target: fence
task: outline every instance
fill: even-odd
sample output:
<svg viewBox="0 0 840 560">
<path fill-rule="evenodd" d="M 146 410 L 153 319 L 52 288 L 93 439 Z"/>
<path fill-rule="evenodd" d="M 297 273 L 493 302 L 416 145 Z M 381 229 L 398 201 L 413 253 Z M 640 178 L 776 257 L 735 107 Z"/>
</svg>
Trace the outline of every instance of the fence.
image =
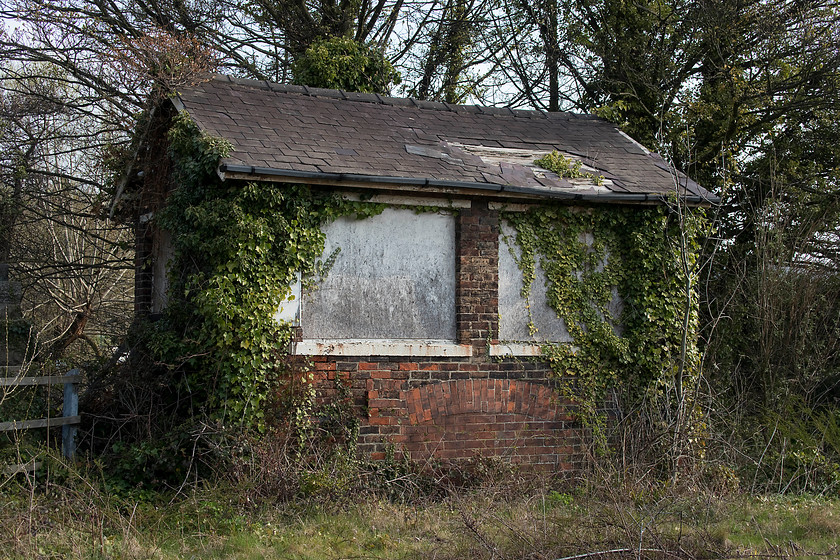
<svg viewBox="0 0 840 560">
<path fill-rule="evenodd" d="M 0 432 L 40 428 L 62 427 L 62 454 L 68 458 L 73 458 L 76 449 L 75 438 L 78 426 L 81 418 L 78 413 L 78 399 L 77 384 L 82 380 L 78 370 L 74 369 L 62 376 L 40 376 L 26 377 L 10 376 L 9 374 L 15 371 L 19 372 L 21 368 L 6 367 L 6 377 L 0 376 L 0 389 L 8 387 L 55 385 L 63 384 L 64 388 L 62 417 L 57 417 L 25 420 L 0 422 Z M 21 470 L 28 465 L 19 465 L 11 470 Z"/>
</svg>

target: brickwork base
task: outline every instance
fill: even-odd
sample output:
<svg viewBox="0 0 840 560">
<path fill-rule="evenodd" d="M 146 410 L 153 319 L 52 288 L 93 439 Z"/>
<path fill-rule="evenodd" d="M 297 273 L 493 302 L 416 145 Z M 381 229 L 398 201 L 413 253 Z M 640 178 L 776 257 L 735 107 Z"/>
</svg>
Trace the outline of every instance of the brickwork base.
<svg viewBox="0 0 840 560">
<path fill-rule="evenodd" d="M 319 402 L 326 403 L 338 396 L 337 381 L 349 388 L 354 412 L 361 420 L 359 451 L 373 460 L 384 459 L 388 446 L 416 461 L 470 459 L 480 457 L 500 458 L 541 470 L 572 470 L 582 457 L 583 430 L 574 416 L 574 405 L 559 396 L 551 379 L 552 373 L 544 363 L 514 360 L 480 363 L 467 362 L 462 359 L 372 358 L 335 358 L 320 356 L 311 358 L 315 372 L 314 378 Z"/>
</svg>

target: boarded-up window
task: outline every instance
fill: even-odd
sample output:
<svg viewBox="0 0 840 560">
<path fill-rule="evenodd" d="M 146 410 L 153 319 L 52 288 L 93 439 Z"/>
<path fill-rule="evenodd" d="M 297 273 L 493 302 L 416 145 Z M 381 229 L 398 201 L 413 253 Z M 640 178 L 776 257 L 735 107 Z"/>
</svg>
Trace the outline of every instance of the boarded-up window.
<svg viewBox="0 0 840 560">
<path fill-rule="evenodd" d="M 503 341 L 538 342 L 571 342 L 572 338 L 569 333 L 565 320 L 556 313 L 547 303 L 546 275 L 540 265 L 539 255 L 535 255 L 536 264 L 535 277 L 527 300 L 522 296 L 523 282 L 523 274 L 518 265 L 522 249 L 515 243 L 516 231 L 509 224 L 503 223 L 501 229 L 499 252 L 499 339 Z M 613 289 L 612 300 L 606 310 L 617 332 L 621 330 L 620 326 L 614 323 L 621 314 L 622 302 L 617 290 Z M 589 233 L 583 241 L 592 244 L 592 236 Z"/>
<path fill-rule="evenodd" d="M 323 259 L 328 262 L 335 253 L 334 262 L 314 290 L 304 294 L 301 321 L 304 339 L 413 340 L 455 341 L 455 221 L 451 213 L 417 212 L 407 209 L 388 208 L 379 215 L 359 220 L 349 217 L 339 219 L 325 227 L 326 243 Z"/>
<path fill-rule="evenodd" d="M 512 227 L 503 222 L 499 248 L 499 339 L 505 341 L 544 341 L 567 342 L 572 340 L 566 327 L 565 321 L 546 303 L 546 278 L 538 259 L 536 265 L 536 276 L 531 286 L 530 296 L 527 302 L 522 296 L 523 282 L 523 274 L 518 264 L 521 252 L 520 247 L 515 243 L 516 233 Z"/>
</svg>

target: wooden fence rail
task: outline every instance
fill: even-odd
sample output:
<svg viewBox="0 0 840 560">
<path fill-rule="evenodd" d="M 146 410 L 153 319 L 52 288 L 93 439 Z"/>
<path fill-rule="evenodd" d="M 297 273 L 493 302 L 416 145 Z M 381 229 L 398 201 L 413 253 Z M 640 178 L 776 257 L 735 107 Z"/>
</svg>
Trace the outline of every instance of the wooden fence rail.
<svg viewBox="0 0 840 560">
<path fill-rule="evenodd" d="M 73 458 L 76 448 L 75 439 L 77 428 L 81 420 L 78 410 L 78 399 L 77 384 L 82 380 L 78 370 L 74 369 L 65 375 L 57 376 L 13 377 L 15 376 L 0 377 L 0 388 L 5 387 L 56 385 L 64 385 L 63 407 L 62 416 L 58 417 L 4 422 L 0 422 L 0 432 L 7 431 L 39 428 L 62 427 L 62 450 L 64 457 Z M 6 368 L 8 374 L 14 368 Z"/>
</svg>

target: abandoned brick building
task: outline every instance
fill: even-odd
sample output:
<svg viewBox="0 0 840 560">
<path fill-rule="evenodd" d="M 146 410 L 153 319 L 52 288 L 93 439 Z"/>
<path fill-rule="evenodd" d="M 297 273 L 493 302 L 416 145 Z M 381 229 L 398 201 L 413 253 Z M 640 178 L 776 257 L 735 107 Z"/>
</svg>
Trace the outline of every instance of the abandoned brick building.
<svg viewBox="0 0 840 560">
<path fill-rule="evenodd" d="M 328 274 L 310 294 L 293 285 L 294 298 L 278 303 L 277 319 L 299 323 L 301 335 L 290 351 L 313 360 L 317 384 L 325 387 L 336 377 L 347 380 L 361 421 L 359 449 L 376 459 L 390 444 L 418 459 L 493 456 L 555 469 L 570 468 L 580 456 L 582 429 L 569 402 L 557 396 L 552 368 L 540 356 L 545 342 L 575 344 L 563 319 L 546 304 L 546 280 L 539 269 L 526 303 L 522 291 L 523 279 L 505 212 L 523 212 L 538 205 L 557 204 L 593 212 L 617 206 L 642 209 L 664 204 L 671 196 L 690 206 L 703 206 L 715 201 L 709 193 L 604 120 L 589 116 L 458 105 L 218 77 L 181 90 L 171 99 L 170 114 L 186 112 L 203 133 L 229 141 L 233 150 L 217 163 L 217 177 L 224 182 L 302 183 L 388 206 L 380 213 L 362 220 L 344 217 L 322 226 L 326 236 L 325 257 L 340 248 Z M 140 313 L 157 313 L 166 306 L 168 248 L 171 240 L 155 226 L 154 207 L 145 206 L 138 222 L 137 308 Z M 571 177 L 541 169 L 533 162 L 555 151 L 572 161 L 577 172 Z M 623 304 L 618 293 L 609 310 L 618 318 Z"/>
</svg>

